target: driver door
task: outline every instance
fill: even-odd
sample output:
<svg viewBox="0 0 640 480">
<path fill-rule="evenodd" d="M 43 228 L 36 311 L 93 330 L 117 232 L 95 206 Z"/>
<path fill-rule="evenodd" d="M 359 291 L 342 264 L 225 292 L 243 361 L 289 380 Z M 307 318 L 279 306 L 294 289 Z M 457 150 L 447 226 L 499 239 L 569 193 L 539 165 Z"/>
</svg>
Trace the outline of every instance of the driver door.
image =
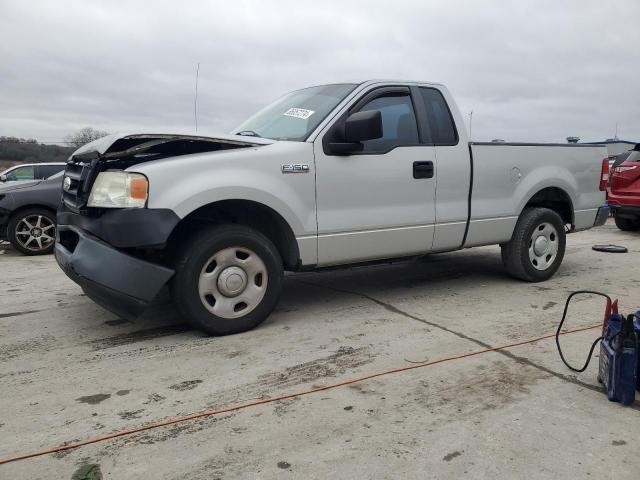
<svg viewBox="0 0 640 480">
<path fill-rule="evenodd" d="M 380 87 L 364 93 L 315 143 L 318 238 L 318 266 L 358 262 L 427 253 L 432 248 L 435 218 L 435 186 L 436 160 L 434 147 L 423 143 L 420 135 L 411 90 L 406 87 Z M 381 138 L 364 141 L 361 151 L 348 155 L 332 154 L 325 139 L 339 131 L 347 115 L 366 110 L 377 110 L 381 111 L 383 134 Z"/>
</svg>

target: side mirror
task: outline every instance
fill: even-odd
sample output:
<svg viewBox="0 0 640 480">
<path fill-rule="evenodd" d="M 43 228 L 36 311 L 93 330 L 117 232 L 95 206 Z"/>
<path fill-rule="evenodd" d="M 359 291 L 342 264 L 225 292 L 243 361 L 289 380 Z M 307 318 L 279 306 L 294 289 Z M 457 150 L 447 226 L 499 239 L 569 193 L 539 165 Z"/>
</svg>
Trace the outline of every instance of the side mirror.
<svg viewBox="0 0 640 480">
<path fill-rule="evenodd" d="M 368 111 L 363 111 L 352 114 L 346 119 L 344 126 L 344 142 L 333 142 L 328 145 L 332 153 L 339 155 L 348 155 L 359 151 L 363 149 L 363 141 L 381 138 L 383 134 L 381 111 L 377 110 L 370 110 Z"/>
<path fill-rule="evenodd" d="M 368 111 L 361 111 L 350 115 L 345 122 L 345 142 L 360 142 L 379 138 L 383 137 L 382 118 L 380 110 L 370 110 Z"/>
<path fill-rule="evenodd" d="M 4 175 L 0 175 L 0 182 L 4 182 L 3 183 L 7 181 L 7 175 L 3 174 Z"/>
</svg>

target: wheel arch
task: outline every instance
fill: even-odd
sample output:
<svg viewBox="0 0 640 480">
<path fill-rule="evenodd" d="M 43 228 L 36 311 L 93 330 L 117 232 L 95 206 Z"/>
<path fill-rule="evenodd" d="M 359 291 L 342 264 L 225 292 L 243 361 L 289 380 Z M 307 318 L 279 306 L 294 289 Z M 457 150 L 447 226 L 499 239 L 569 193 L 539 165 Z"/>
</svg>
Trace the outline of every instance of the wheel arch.
<svg viewBox="0 0 640 480">
<path fill-rule="evenodd" d="M 562 219 L 565 224 L 569 224 L 573 228 L 575 220 L 573 204 L 571 197 L 564 189 L 553 186 L 540 189 L 529 198 L 525 204 L 522 210 L 531 207 L 548 208 L 556 212 Z"/>
<path fill-rule="evenodd" d="M 9 238 L 9 226 L 12 221 L 22 212 L 32 209 L 42 209 L 52 214 L 55 224 L 56 218 L 56 210 L 50 206 L 39 204 L 26 204 L 18 207 L 11 211 L 6 220 L 6 224 L 2 226 L 4 233 L 0 235 L 6 237 L 4 238 Z"/>
<path fill-rule="evenodd" d="M 53 214 L 55 220 L 56 214 L 56 209 L 46 205 L 40 204 L 26 204 L 14 209 L 9 216 L 10 219 L 14 218 L 17 214 L 23 211 L 31 209 L 42 209 L 47 211 Z"/>
<path fill-rule="evenodd" d="M 228 199 L 213 202 L 202 206 L 193 211 L 180 220 L 169 237 L 167 244 L 170 252 L 175 252 L 186 239 L 202 228 L 214 224 L 238 224 L 253 228 L 263 234 L 273 242 L 281 256 L 285 270 L 297 270 L 301 264 L 299 247 L 293 230 L 286 220 L 274 209 L 266 205 L 252 200 L 236 199 Z"/>
</svg>

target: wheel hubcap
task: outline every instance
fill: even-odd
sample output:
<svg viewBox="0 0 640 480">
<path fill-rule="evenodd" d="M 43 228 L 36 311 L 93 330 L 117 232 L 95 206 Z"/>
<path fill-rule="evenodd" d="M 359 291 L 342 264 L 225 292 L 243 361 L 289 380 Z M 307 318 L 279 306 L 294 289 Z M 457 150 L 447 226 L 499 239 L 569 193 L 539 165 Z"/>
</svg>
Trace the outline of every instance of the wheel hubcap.
<svg viewBox="0 0 640 480">
<path fill-rule="evenodd" d="M 28 250 L 36 252 L 47 249 L 55 240 L 55 223 L 49 218 L 42 215 L 30 215 L 23 218 L 16 224 L 15 231 L 15 237 L 20 246 Z"/>
<path fill-rule="evenodd" d="M 262 260 L 255 252 L 243 247 L 229 247 L 217 252 L 205 262 L 200 274 L 198 285 L 199 294 L 203 305 L 212 313 L 219 317 L 231 319 L 245 316 L 258 306 L 266 294 L 268 276 L 266 266 Z"/>
<path fill-rule="evenodd" d="M 545 222 L 540 225 L 534 230 L 530 239 L 529 248 L 529 257 L 532 264 L 537 270 L 545 270 L 551 266 L 557 257 L 558 247 L 558 233 L 554 226 Z"/>
<path fill-rule="evenodd" d="M 537 237 L 534 243 L 534 253 L 538 256 L 540 256 L 547 252 L 549 248 L 550 243 L 548 239 L 544 236 L 540 235 L 542 236 Z"/>
<path fill-rule="evenodd" d="M 224 295 L 228 297 L 233 297 L 238 295 L 245 289 L 247 281 L 247 276 L 244 270 L 238 267 L 233 266 L 227 268 L 221 272 L 218 278 L 218 290 Z"/>
</svg>

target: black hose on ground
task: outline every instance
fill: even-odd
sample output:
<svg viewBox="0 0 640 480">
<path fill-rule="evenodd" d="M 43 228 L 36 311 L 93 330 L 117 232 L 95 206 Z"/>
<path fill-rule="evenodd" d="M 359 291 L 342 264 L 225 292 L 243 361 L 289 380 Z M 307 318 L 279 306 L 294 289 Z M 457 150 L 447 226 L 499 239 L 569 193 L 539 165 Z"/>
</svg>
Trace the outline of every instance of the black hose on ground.
<svg viewBox="0 0 640 480">
<path fill-rule="evenodd" d="M 594 350 L 596 346 L 603 338 L 602 336 L 596 339 L 591 346 L 588 356 L 582 368 L 576 368 L 570 365 L 564 356 L 560 345 L 559 338 L 560 333 L 566 318 L 570 301 L 575 295 L 582 294 L 589 294 L 602 296 L 607 299 L 607 311 L 612 303 L 611 297 L 603 293 L 594 291 L 582 290 L 584 291 L 575 291 L 569 295 L 566 301 L 563 314 L 555 335 L 555 339 L 560 357 L 564 364 L 571 370 L 578 373 L 585 371 L 589 364 Z"/>
</svg>

